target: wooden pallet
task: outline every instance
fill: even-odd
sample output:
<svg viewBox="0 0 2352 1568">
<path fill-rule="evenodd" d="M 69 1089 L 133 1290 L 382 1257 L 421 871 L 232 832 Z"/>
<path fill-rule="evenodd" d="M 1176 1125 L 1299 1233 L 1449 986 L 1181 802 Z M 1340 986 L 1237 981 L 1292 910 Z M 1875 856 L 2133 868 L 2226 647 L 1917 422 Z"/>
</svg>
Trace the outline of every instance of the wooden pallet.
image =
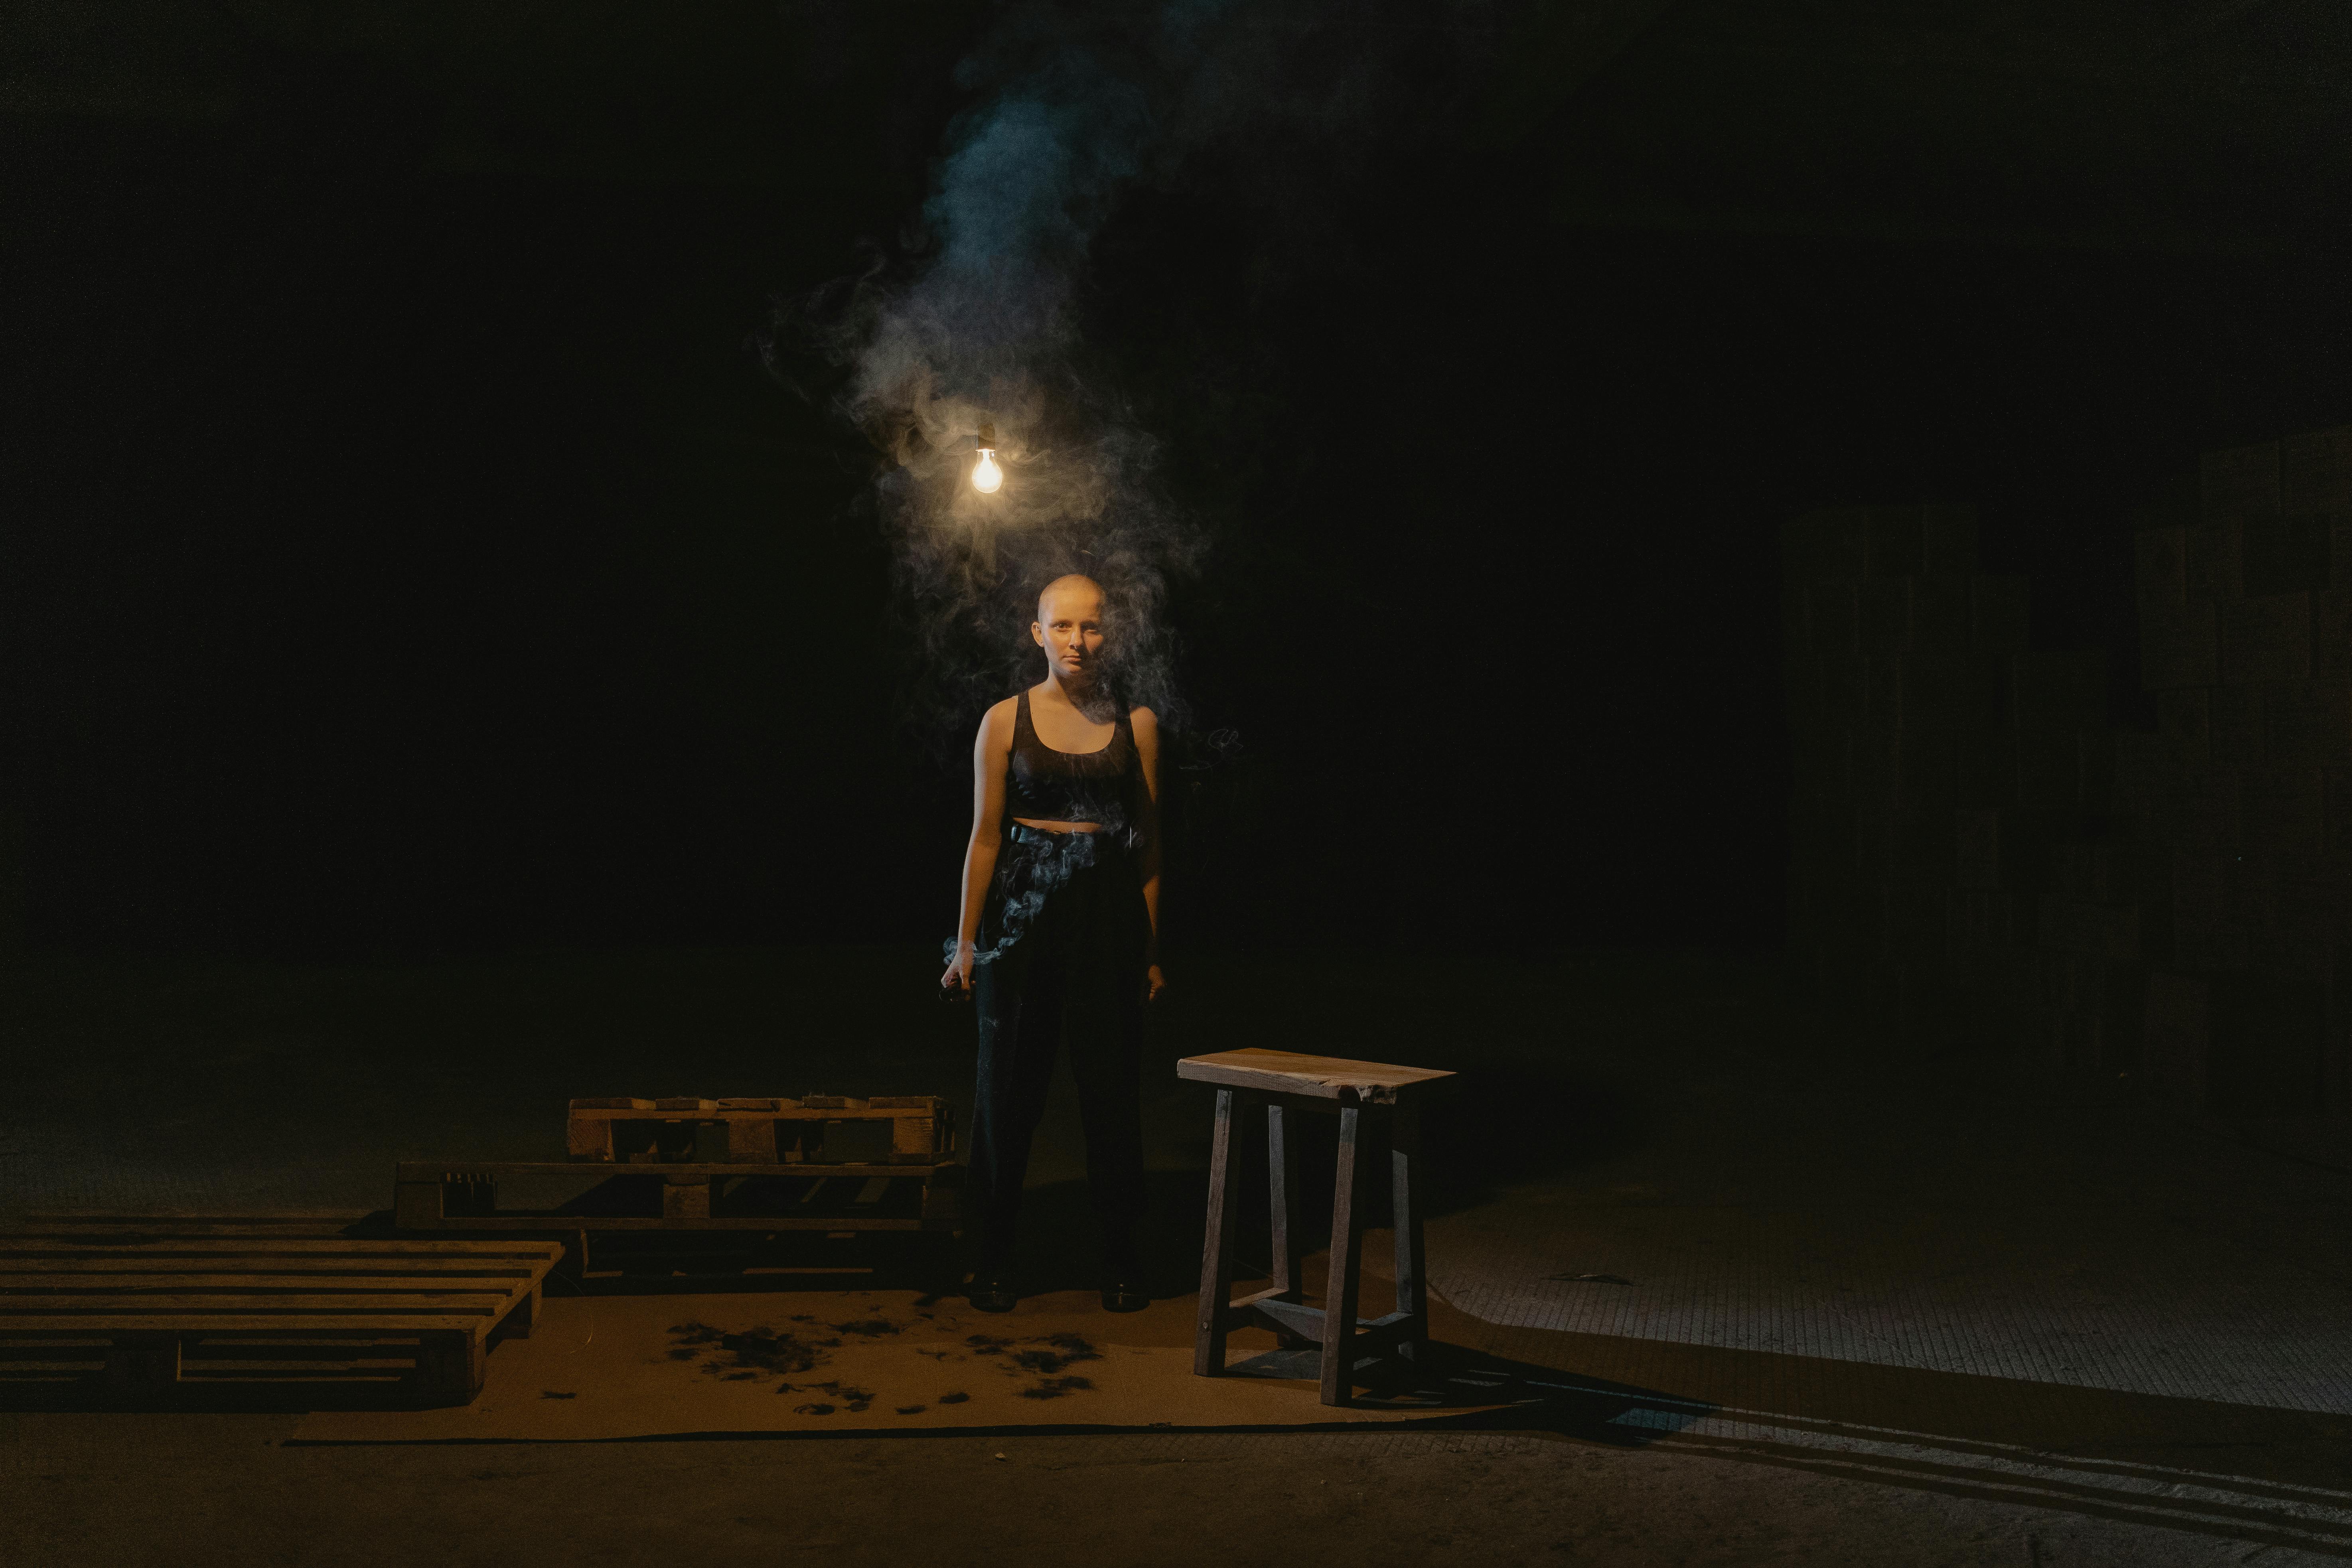
<svg viewBox="0 0 2352 1568">
<path fill-rule="evenodd" d="M 916 1166 L 892 1163 L 643 1163 L 604 1173 L 574 1162 L 401 1162 L 396 1166 L 394 1222 L 401 1231 L 517 1235 L 680 1230 L 777 1233 L 948 1232 L 961 1222 L 961 1168 L 949 1162 Z M 551 1208 L 504 1208 L 499 1204 L 501 1179 L 565 1178 L 593 1180 L 589 1189 Z"/>
<path fill-rule="evenodd" d="M 844 1163 L 929 1165 L 945 1162 L 955 1144 L 947 1100 L 934 1096 L 856 1098 L 810 1095 L 800 1099 L 768 1097 L 718 1099 L 573 1099 L 569 1102 L 568 1147 L 572 1160 L 583 1162 L 662 1163 L 721 1163 L 732 1164 Z"/>
<path fill-rule="evenodd" d="M 361 1395 L 413 1406 L 467 1404 L 480 1390 L 491 1342 L 530 1333 L 545 1278 L 562 1254 L 559 1243 L 522 1240 L 418 1240 L 355 1237 L 335 1223 L 144 1216 L 44 1216 L 0 1227 L 0 1389 L 95 1393 L 110 1400 L 142 1403 L 272 1390 L 305 1397 Z"/>
</svg>

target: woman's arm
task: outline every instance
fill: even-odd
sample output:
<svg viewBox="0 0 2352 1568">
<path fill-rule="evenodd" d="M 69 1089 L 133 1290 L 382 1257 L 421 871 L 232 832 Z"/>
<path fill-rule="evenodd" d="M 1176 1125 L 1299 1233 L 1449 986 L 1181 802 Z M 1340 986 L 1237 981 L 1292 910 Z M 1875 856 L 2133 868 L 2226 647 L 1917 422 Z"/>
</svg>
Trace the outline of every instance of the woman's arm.
<svg viewBox="0 0 2352 1568">
<path fill-rule="evenodd" d="M 1133 804 L 1134 823 L 1139 834 L 1139 868 L 1149 926 L 1147 954 L 1147 999 L 1156 999 L 1166 984 L 1158 962 L 1159 914 L 1161 860 L 1160 827 L 1157 782 L 1158 741 L 1156 715 L 1148 707 L 1133 709 L 1129 721 L 1139 756 L 1139 785 Z"/>
<path fill-rule="evenodd" d="M 993 706 L 983 719 L 974 743 L 974 816 L 963 867 L 957 949 L 940 982 L 943 988 L 958 987 L 969 994 L 978 931 L 999 854 L 1006 774 L 1010 754 L 1014 701 L 1008 700 Z"/>
</svg>

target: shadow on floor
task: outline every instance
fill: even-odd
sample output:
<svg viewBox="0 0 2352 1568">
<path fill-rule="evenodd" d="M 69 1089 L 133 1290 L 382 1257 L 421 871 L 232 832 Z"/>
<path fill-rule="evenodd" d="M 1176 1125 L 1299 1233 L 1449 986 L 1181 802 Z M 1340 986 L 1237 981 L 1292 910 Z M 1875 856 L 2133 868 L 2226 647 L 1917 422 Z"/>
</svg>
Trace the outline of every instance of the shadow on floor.
<svg viewBox="0 0 2352 1568">
<path fill-rule="evenodd" d="M 1453 1335 L 1517 1352 L 1494 1358 L 1512 1384 L 1543 1397 L 1467 1421 L 1484 1430 L 1521 1430 L 1801 1470 L 1956 1497 L 2018 1503 L 2338 1557 L 2352 1557 L 2352 1425 L 2334 1415 L 1788 1355 L 1533 1330 L 1480 1331 L 1452 1316 Z M 1475 1377 L 1479 1352 L 1462 1363 Z"/>
</svg>

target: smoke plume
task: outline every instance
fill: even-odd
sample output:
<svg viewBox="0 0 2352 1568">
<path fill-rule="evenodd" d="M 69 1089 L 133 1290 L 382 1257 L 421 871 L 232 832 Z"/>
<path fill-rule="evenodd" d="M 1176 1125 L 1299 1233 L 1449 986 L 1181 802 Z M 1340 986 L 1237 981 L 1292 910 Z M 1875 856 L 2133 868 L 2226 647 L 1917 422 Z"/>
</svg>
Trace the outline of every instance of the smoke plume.
<svg viewBox="0 0 2352 1568">
<path fill-rule="evenodd" d="M 1178 641 L 1165 616 L 1170 589 L 1202 565 L 1208 535 L 1160 483 L 1160 447 L 1084 335 L 1079 316 L 1092 243 L 1120 201 L 1139 186 L 1171 182 L 1194 154 L 1212 153 L 1234 198 L 1297 235 L 1315 189 L 1392 104 L 1435 101 L 1439 44 L 1505 0 L 1345 10 L 1311 0 L 1025 0 L 1004 8 L 957 73 L 972 106 L 953 121 L 908 253 L 793 304 L 778 325 L 846 371 L 838 405 L 883 455 L 871 499 L 894 548 L 898 600 L 920 658 L 911 715 L 944 751 L 959 750 L 982 707 L 1035 679 L 1041 667 L 1026 635 L 1039 587 L 1065 572 L 1085 572 L 1106 588 L 1114 683 L 1127 701 L 1150 705 L 1180 731 L 1188 717 L 1176 680 Z M 977 434 L 989 426 L 1006 477 L 999 492 L 982 495 L 969 483 Z M 1297 242 L 1328 264 L 1328 235 Z"/>
<path fill-rule="evenodd" d="M 946 747 L 960 747 L 982 708 L 1037 677 L 1040 666 L 1027 634 L 1039 587 L 1063 573 L 1086 573 L 1106 589 L 1110 677 L 1123 701 L 1151 706 L 1173 727 L 1186 718 L 1175 680 L 1176 640 L 1165 616 L 1170 584 L 1198 568 L 1206 537 L 1157 483 L 1158 445 L 1085 347 L 1074 311 L 1092 239 L 1123 193 L 1146 173 L 1162 126 L 1154 106 L 1184 65 L 1151 48 L 1219 6 L 1166 7 L 1156 12 L 1159 39 L 1122 45 L 1116 22 L 1134 23 L 1133 10 L 1113 5 L 1092 11 L 1040 5 L 1010 12 L 958 75 L 975 104 L 951 125 L 910 263 L 876 268 L 798 304 L 790 320 L 848 372 L 840 406 L 884 456 L 871 500 L 894 548 L 898 606 L 919 642 L 915 717 Z M 988 428 L 1006 479 L 993 495 L 970 484 L 977 437 Z"/>
</svg>

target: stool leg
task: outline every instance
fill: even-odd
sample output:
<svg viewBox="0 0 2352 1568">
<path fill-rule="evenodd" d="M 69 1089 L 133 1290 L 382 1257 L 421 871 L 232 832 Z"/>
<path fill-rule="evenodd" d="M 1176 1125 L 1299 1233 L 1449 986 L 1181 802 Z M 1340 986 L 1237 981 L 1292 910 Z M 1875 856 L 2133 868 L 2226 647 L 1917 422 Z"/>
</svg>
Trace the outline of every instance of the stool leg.
<svg viewBox="0 0 2352 1568">
<path fill-rule="evenodd" d="M 1333 1406 L 1349 1404 L 1352 1397 L 1359 1296 L 1359 1259 L 1360 1248 L 1360 1218 L 1354 1203 L 1360 1112 L 1356 1105 L 1342 1105 L 1340 1121 L 1321 1360 L 1321 1404 Z"/>
<path fill-rule="evenodd" d="M 1266 1109 L 1269 1163 L 1272 1251 L 1271 1284 L 1279 1291 L 1278 1300 L 1297 1303 L 1302 1298 L 1301 1262 L 1298 1251 L 1299 1211 L 1296 1142 L 1288 1138 L 1285 1107 L 1270 1102 Z"/>
<path fill-rule="evenodd" d="M 1414 1190 L 1414 1177 L 1421 1155 L 1417 1110 L 1409 1104 L 1398 1107 L 1391 1118 L 1391 1194 L 1394 1226 L 1395 1274 L 1395 1311 L 1411 1314 L 1408 1335 L 1398 1341 L 1397 1352 L 1418 1371 L 1425 1372 L 1423 1347 L 1427 1326 L 1427 1303 L 1422 1212 Z"/>
<path fill-rule="evenodd" d="M 1230 1215 L 1236 1151 L 1233 1137 L 1236 1092 L 1229 1088 L 1218 1089 L 1209 1174 L 1206 1219 L 1196 1335 L 1195 1373 L 1213 1376 L 1224 1369 L 1233 1268 L 1233 1230 Z"/>
</svg>

